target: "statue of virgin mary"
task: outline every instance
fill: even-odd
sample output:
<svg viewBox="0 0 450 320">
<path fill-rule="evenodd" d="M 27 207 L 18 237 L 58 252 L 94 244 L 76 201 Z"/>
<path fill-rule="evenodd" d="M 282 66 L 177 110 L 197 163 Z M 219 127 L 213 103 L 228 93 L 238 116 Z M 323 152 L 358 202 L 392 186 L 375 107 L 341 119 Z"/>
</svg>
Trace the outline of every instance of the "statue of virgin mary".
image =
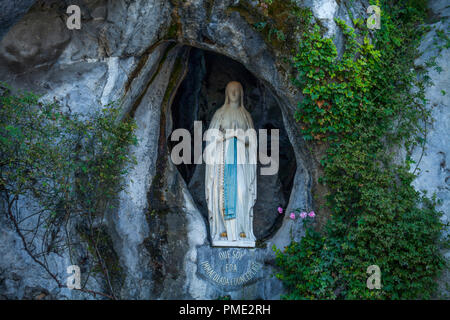
<svg viewBox="0 0 450 320">
<path fill-rule="evenodd" d="M 241 247 L 255 247 L 255 237 L 253 233 L 253 209 L 256 199 L 256 154 L 257 150 L 256 135 L 251 117 L 243 104 L 243 88 L 239 82 L 233 81 L 227 84 L 225 92 L 225 104 L 215 112 L 205 138 L 207 142 L 204 153 L 204 158 L 206 163 L 205 178 L 205 189 L 212 244 L 214 246 Z"/>
</svg>

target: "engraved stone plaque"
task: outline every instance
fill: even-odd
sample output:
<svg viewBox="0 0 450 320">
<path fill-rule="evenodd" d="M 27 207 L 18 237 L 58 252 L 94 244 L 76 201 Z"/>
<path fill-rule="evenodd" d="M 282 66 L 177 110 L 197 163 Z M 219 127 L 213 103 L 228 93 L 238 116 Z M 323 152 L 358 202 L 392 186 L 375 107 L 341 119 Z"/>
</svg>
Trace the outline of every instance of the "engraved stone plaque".
<svg viewBox="0 0 450 320">
<path fill-rule="evenodd" d="M 197 274 L 204 279 L 226 291 L 230 291 L 237 290 L 243 287 L 254 283 L 263 277 L 263 262 L 257 258 L 257 249 L 239 248 L 212 248 L 209 246 L 203 246 L 198 248 Z"/>
</svg>

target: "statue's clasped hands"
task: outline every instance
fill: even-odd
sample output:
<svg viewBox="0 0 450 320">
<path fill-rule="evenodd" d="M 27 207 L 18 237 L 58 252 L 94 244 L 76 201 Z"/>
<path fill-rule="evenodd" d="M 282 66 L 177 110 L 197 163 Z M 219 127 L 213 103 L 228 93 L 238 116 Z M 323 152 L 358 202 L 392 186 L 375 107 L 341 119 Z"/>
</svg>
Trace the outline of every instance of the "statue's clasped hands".
<svg viewBox="0 0 450 320">
<path fill-rule="evenodd" d="M 225 130 L 223 127 L 220 127 L 220 132 L 222 133 L 219 138 L 219 139 L 221 142 L 229 139 L 235 137 L 240 140 L 244 142 L 244 138 L 245 139 L 242 135 L 244 133 L 242 129 L 238 129 L 237 124 L 236 122 L 233 122 L 231 128 Z"/>
</svg>

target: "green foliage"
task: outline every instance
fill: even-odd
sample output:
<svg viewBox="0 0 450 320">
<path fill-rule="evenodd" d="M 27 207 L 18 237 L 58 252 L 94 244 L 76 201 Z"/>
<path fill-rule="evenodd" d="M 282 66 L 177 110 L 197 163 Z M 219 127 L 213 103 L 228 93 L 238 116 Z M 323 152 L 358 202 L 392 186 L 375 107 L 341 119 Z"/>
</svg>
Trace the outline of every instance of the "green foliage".
<svg viewBox="0 0 450 320">
<path fill-rule="evenodd" d="M 436 287 L 436 278 L 445 263 L 439 251 L 439 239 L 442 226 L 439 219 L 441 213 L 435 210 L 435 201 L 424 197 L 411 186 L 415 176 L 409 171 L 411 162 L 408 154 L 406 164 L 395 164 L 387 150 L 398 150 L 400 143 L 408 149 L 422 140 L 419 136 L 424 134 L 421 124 L 429 121 L 429 114 L 425 108 L 424 88 L 427 84 L 425 75 L 419 82 L 413 62 L 417 54 L 416 49 L 424 30 L 420 28 L 425 10 L 413 1 L 401 3 L 380 1 L 382 10 L 381 29 L 373 32 L 358 23 L 359 33 L 340 20 L 336 21 L 342 30 L 346 40 L 344 54 L 339 58 L 333 40 L 322 37 L 320 27 L 311 23 L 309 31 L 304 33 L 293 61 L 297 74 L 293 82 L 303 90 L 304 98 L 299 103 L 296 118 L 301 124 L 304 139 L 328 143 L 327 153 L 322 162 L 324 174 L 321 180 L 328 188 L 327 205 L 333 213 L 321 234 L 306 226 L 306 235 L 298 243 L 293 242 L 283 251 L 276 249 L 279 272 L 276 276 L 282 280 L 288 290 L 287 299 L 401 299 L 430 298 Z M 368 290 L 366 269 L 371 265 L 378 265 L 381 270 L 382 290 Z"/>
<path fill-rule="evenodd" d="M 104 238 L 96 225 L 101 224 L 104 214 L 111 210 L 118 195 L 124 188 L 122 179 L 136 160 L 129 154 L 129 145 L 138 143 L 134 134 L 135 124 L 129 117 L 121 121 L 119 108 L 111 104 L 99 110 L 83 116 L 64 110 L 57 102 L 49 103 L 41 103 L 38 96 L 31 93 L 23 93 L 13 94 L 9 86 L 1 84 L 0 92 L 0 194 L 7 205 L 7 214 L 22 239 L 25 249 L 38 264 L 45 267 L 47 263 L 45 257 L 47 253 L 67 250 L 72 255 L 72 243 L 80 236 L 90 250 L 93 269 L 100 265 L 108 283 L 110 275 L 115 275 L 115 266 L 108 266 L 111 255 L 100 240 Z M 35 236 L 28 236 L 38 232 L 41 225 L 46 230 L 41 240 L 42 252 L 36 251 Z M 86 230 L 84 235 L 74 235 L 65 227 L 71 223 L 79 224 Z M 21 210 L 17 204 L 26 198 L 34 203 L 25 210 Z M 33 218 L 37 220 L 37 225 L 30 225 L 27 221 Z M 114 297 L 110 284 L 109 292 Z M 56 275 L 51 276 L 58 282 Z M 108 256 L 103 258 L 102 253 Z"/>
<path fill-rule="evenodd" d="M 254 7 L 249 1 L 240 1 L 226 9 L 228 12 L 237 11 L 240 15 L 246 19 L 249 24 L 262 34 L 267 44 L 276 51 L 274 52 L 283 54 L 285 56 L 290 55 L 297 38 L 297 34 L 301 32 L 305 23 L 311 16 L 311 12 L 296 5 L 295 1 L 289 0 L 259 0 Z"/>
<path fill-rule="evenodd" d="M 335 251 L 333 247 L 329 247 L 326 237 L 317 232 L 312 227 L 308 227 L 300 242 L 293 242 L 283 251 L 274 247 L 277 264 L 282 270 L 275 276 L 283 282 L 289 293 L 283 298 L 288 299 L 335 299 L 336 297 L 334 290 L 337 284 L 334 271 L 332 269 L 336 259 L 339 258 L 339 253 Z"/>
<path fill-rule="evenodd" d="M 7 92 L 0 97 L 0 135 L 1 173 L 0 188 L 11 197 L 17 197 L 29 193 L 38 200 L 43 207 L 54 212 L 101 213 L 106 209 L 106 203 L 113 199 L 121 189 L 120 178 L 125 175 L 133 160 L 128 153 L 128 146 L 136 141 L 133 131 L 135 126 L 133 120 L 118 121 L 119 109 L 111 104 L 83 119 L 78 115 L 63 111 L 58 103 L 41 104 L 37 96 L 31 93 L 11 94 L 9 89 L 5 86 Z"/>
<path fill-rule="evenodd" d="M 269 27 L 268 36 L 268 41 L 271 42 L 272 40 L 272 35 L 275 35 L 277 40 L 280 41 L 285 41 L 286 37 L 283 31 L 278 29 L 275 27 Z M 259 31 L 263 31 L 268 25 L 267 22 L 258 22 L 254 24 L 255 28 Z"/>
</svg>

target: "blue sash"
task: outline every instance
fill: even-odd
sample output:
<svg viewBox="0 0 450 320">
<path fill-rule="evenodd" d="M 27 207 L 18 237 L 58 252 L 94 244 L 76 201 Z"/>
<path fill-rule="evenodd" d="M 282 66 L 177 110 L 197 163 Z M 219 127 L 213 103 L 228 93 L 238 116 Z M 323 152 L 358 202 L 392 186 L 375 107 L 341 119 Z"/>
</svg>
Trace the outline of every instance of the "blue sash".
<svg viewBox="0 0 450 320">
<path fill-rule="evenodd" d="M 229 141 L 225 159 L 224 172 L 224 204 L 225 208 L 224 217 L 225 220 L 236 219 L 236 206 L 237 184 L 237 138 L 235 137 L 230 141 Z"/>
</svg>

